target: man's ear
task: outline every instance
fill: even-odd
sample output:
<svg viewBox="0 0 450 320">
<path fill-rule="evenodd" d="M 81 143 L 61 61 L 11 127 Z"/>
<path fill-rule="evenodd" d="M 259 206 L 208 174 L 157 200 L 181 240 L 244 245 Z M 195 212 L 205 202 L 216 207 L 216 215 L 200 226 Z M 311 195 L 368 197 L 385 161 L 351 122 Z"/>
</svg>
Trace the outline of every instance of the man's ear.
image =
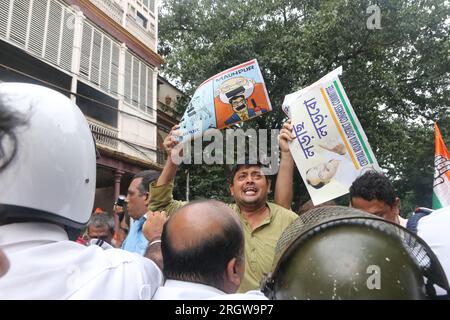
<svg viewBox="0 0 450 320">
<path fill-rule="evenodd" d="M 268 185 L 268 189 L 267 194 L 270 194 L 271 190 L 271 182 L 273 182 L 269 179 L 267 179 Z"/>
<path fill-rule="evenodd" d="M 241 276 L 239 270 L 240 266 L 238 261 L 236 258 L 232 258 L 227 264 L 226 272 L 226 276 L 227 280 L 235 286 L 236 286 L 236 290 L 240 285 L 241 281 Z"/>
<path fill-rule="evenodd" d="M 396 197 L 394 202 L 393 207 L 395 207 L 397 213 L 400 213 L 400 198 Z"/>
<path fill-rule="evenodd" d="M 148 206 L 150 202 L 150 193 L 148 192 L 145 193 L 145 198 L 144 200 L 146 205 Z"/>
<path fill-rule="evenodd" d="M 233 187 L 233 183 L 232 182 L 229 186 L 230 193 L 233 198 L 234 196 Z"/>
</svg>

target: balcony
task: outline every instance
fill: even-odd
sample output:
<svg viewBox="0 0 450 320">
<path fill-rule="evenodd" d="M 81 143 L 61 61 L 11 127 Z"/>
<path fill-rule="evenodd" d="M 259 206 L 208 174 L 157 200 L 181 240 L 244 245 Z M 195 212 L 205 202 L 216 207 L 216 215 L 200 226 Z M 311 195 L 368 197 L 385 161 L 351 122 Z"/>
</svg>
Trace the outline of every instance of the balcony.
<svg viewBox="0 0 450 320">
<path fill-rule="evenodd" d="M 138 24 L 135 19 L 131 16 L 127 15 L 125 28 L 132 34 L 136 37 L 143 43 L 147 46 L 151 48 L 152 50 L 156 51 L 156 40 L 153 34 L 148 31 Z"/>
<path fill-rule="evenodd" d="M 104 12 L 112 19 L 119 24 L 122 25 L 122 18 L 124 14 L 122 7 L 113 1 L 109 0 L 90 0 L 92 3 Z"/>
<path fill-rule="evenodd" d="M 89 126 L 97 144 L 111 148 L 117 150 L 118 148 L 118 130 L 103 123 L 93 119 L 89 117 L 86 117 L 88 121 Z"/>
<path fill-rule="evenodd" d="M 138 13 L 130 11 L 125 13 L 123 9 L 119 4 L 113 1 L 109 0 L 90 0 L 92 3 L 108 15 L 112 19 L 117 23 L 123 27 L 141 41 L 145 45 L 156 51 L 156 43 L 154 22 L 151 18 L 148 22 L 150 26 L 150 30 L 147 30 L 137 23 L 136 19 L 133 15 Z M 126 14 L 126 21 L 124 26 L 123 21 L 124 14 Z"/>
</svg>

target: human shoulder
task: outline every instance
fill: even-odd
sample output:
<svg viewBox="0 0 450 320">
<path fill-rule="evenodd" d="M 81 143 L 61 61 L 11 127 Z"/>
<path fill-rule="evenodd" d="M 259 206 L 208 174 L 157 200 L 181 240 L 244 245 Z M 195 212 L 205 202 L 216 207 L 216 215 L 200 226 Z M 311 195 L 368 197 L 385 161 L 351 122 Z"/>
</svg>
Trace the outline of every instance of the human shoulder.
<svg viewBox="0 0 450 320">
<path fill-rule="evenodd" d="M 156 265 L 152 261 L 137 254 L 118 249 L 111 249 L 105 250 L 97 246 L 91 246 L 84 249 L 85 253 L 91 255 L 91 259 L 82 263 L 78 269 L 76 286 L 71 291 L 67 298 L 76 300 L 81 299 L 142 299 L 146 300 L 151 299 L 158 287 L 162 285 L 163 281 L 162 273 Z"/>
<path fill-rule="evenodd" d="M 99 266 L 102 266 L 107 269 L 124 268 L 140 270 L 144 273 L 148 271 L 152 272 L 155 271 L 155 267 L 159 272 L 159 269 L 153 261 L 140 255 L 137 253 L 115 248 L 104 249 L 96 245 L 91 245 L 85 249 L 86 256 L 90 256 L 92 260 L 96 260 Z"/>
<path fill-rule="evenodd" d="M 267 202 L 268 205 L 271 211 L 272 215 L 277 216 L 277 218 L 285 220 L 292 222 L 298 218 L 298 215 L 294 212 L 290 210 L 271 202 Z"/>
<path fill-rule="evenodd" d="M 437 231 L 437 229 L 441 229 L 443 226 L 447 227 L 450 223 L 450 207 L 446 207 L 434 211 L 422 217 L 418 222 L 417 229 L 419 233 L 425 231 L 429 231 L 432 233 Z"/>
<path fill-rule="evenodd" d="M 232 210 L 236 212 L 240 212 L 240 210 L 236 203 L 227 203 L 227 207 L 228 205 Z"/>
</svg>

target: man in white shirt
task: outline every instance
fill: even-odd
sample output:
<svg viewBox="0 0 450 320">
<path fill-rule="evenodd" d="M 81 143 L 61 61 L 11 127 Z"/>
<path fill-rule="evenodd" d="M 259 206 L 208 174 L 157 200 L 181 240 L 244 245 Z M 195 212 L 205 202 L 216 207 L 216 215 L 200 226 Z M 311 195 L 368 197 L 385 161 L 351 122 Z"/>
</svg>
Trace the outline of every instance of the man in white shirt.
<svg viewBox="0 0 450 320">
<path fill-rule="evenodd" d="M 439 260 L 443 268 L 448 279 L 450 279 L 450 207 L 447 207 L 436 210 L 420 219 L 417 224 L 417 233 L 431 248 Z"/>
<path fill-rule="evenodd" d="M 22 116 L 24 120 L 14 126 L 7 122 L 0 122 L 0 170 L 0 203 L 0 248 L 9 260 L 9 271 L 0 279 L 0 299 L 150 299 L 162 281 L 162 273 L 153 261 L 138 255 L 117 249 L 104 250 L 97 246 L 85 246 L 68 240 L 68 229 L 84 227 L 89 219 L 95 195 L 96 165 L 96 152 L 93 138 L 86 119 L 77 106 L 68 98 L 52 90 L 34 85 L 18 83 L 1 83 L 0 88 L 0 114 L 7 112 Z"/>
<path fill-rule="evenodd" d="M 166 281 L 164 285 L 158 289 L 153 299 L 158 300 L 217 299 L 266 299 L 262 293 L 257 291 L 244 294 L 235 294 L 241 283 L 245 271 L 244 238 L 242 227 L 236 214 L 226 205 L 219 201 L 209 200 L 191 202 L 175 212 L 164 226 L 161 239 L 161 248 L 164 264 L 163 270 Z"/>
</svg>

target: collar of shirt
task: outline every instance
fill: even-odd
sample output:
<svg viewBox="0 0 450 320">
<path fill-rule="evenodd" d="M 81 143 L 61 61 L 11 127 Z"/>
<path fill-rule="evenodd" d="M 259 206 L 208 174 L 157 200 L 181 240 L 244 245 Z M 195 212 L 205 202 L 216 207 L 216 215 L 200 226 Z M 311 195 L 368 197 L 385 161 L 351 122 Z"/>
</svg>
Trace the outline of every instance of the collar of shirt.
<svg viewBox="0 0 450 320">
<path fill-rule="evenodd" d="M 142 217 L 137 220 L 136 221 L 135 219 L 131 225 L 130 229 L 129 234 L 131 233 L 135 233 L 141 230 L 142 230 L 143 225 L 147 219 L 146 215 L 145 213 Z"/>
<path fill-rule="evenodd" d="M 266 225 L 270 224 L 273 220 L 275 211 L 273 207 L 273 204 L 269 202 L 266 202 L 266 206 L 268 207 L 269 211 L 269 216 L 264 219 L 259 226 L 255 228 L 252 232 L 254 232 L 263 227 Z M 247 220 L 241 213 L 240 207 L 236 204 L 234 204 L 235 206 L 235 210 L 238 214 L 244 224 L 249 225 Z"/>
<path fill-rule="evenodd" d="M 140 255 L 144 255 L 148 245 L 148 241 L 145 237 L 142 231 L 143 224 L 144 224 L 147 218 L 145 214 L 131 225 L 129 233 L 126 238 L 122 244 L 122 249 L 127 251 L 139 253 Z"/>
<path fill-rule="evenodd" d="M 197 288 L 202 290 L 206 290 L 219 294 L 224 294 L 226 293 L 214 287 L 205 284 L 176 280 L 169 279 L 165 281 L 164 286 L 165 287 L 174 287 L 187 288 L 185 287 L 193 288 Z"/>
<path fill-rule="evenodd" d="M 138 229 L 141 230 L 143 226 L 144 222 L 145 223 L 147 219 L 147 214 L 144 214 L 142 217 L 135 221 L 136 224 L 137 222 Z"/>
<path fill-rule="evenodd" d="M 203 284 L 185 281 L 174 280 L 166 280 L 164 285 L 158 289 L 154 298 L 159 299 L 201 299 L 208 298 L 219 295 L 225 295 L 226 293 L 214 287 Z"/>
<path fill-rule="evenodd" d="M 43 241 L 55 242 L 59 241 L 68 240 L 68 236 L 66 232 L 62 227 L 55 224 L 49 223 L 23 222 L 25 223 L 16 223 L 0 226 L 0 247 L 5 247 L 9 245 L 28 242 L 38 241 L 42 242 Z"/>
</svg>

